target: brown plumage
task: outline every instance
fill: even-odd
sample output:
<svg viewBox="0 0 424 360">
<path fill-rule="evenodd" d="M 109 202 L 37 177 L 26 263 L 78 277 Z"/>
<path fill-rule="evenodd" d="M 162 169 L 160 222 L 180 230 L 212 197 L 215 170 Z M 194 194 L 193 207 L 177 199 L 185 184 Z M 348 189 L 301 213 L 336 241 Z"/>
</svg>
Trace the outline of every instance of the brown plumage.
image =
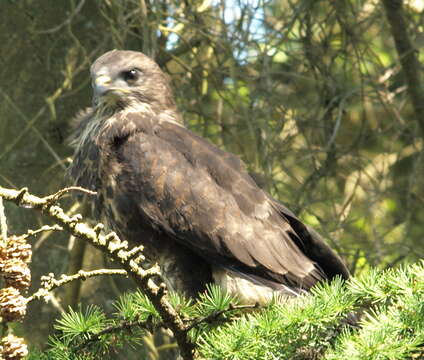
<svg viewBox="0 0 424 360">
<path fill-rule="evenodd" d="M 299 221 L 295 215 L 258 187 L 246 171 L 243 163 L 235 156 L 216 147 L 184 127 L 174 101 L 167 78 L 154 61 L 139 52 L 114 50 L 104 54 L 90 67 L 94 90 L 94 105 L 79 116 L 79 124 L 74 136 L 75 156 L 70 172 L 76 184 L 98 192 L 94 205 L 96 216 L 126 240 L 145 245 L 147 255 L 154 261 L 158 261 L 170 286 L 191 296 L 202 290 L 208 282 L 215 281 L 247 302 L 266 302 L 276 290 L 280 294 L 295 295 L 309 289 L 317 282 L 339 275 L 347 279 L 348 272 L 344 264 L 321 239 L 318 235 Z"/>
</svg>

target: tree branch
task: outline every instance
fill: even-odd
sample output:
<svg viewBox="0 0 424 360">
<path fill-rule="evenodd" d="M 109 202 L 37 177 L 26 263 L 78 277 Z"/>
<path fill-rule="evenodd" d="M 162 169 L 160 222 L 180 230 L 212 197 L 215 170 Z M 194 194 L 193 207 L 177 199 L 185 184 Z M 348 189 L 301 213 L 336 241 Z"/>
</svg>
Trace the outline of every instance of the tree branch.
<svg viewBox="0 0 424 360">
<path fill-rule="evenodd" d="M 0 240 L 5 243 L 7 239 L 8 233 L 7 225 L 7 221 L 5 213 L 5 211 L 3 203 L 3 199 L 0 195 Z"/>
<path fill-rule="evenodd" d="M 194 328 L 202 323 L 210 323 L 217 320 L 219 317 L 226 313 L 238 310 L 249 309 L 254 309 L 259 308 L 259 304 L 257 302 L 256 304 L 250 305 L 234 305 L 230 304 L 228 308 L 218 311 L 216 311 L 206 316 L 192 320 L 192 322 L 187 326 L 186 330 L 188 331 Z"/>
<path fill-rule="evenodd" d="M 394 39 L 399 59 L 405 76 L 408 92 L 415 114 L 415 116 L 420 128 L 422 137 L 424 140 L 424 100 L 423 89 L 421 81 L 420 67 L 420 63 L 417 56 L 417 51 L 413 46 L 408 34 L 405 19 L 405 14 L 403 8 L 403 0 L 382 0 L 382 3 L 385 9 L 387 20 L 390 25 L 392 35 Z"/>
<path fill-rule="evenodd" d="M 72 191 L 76 191 L 84 193 L 90 195 L 94 195 L 98 194 L 94 191 L 89 190 L 78 186 L 71 186 L 60 190 L 53 194 L 45 197 L 46 201 L 53 203 L 56 202 L 62 197 L 66 194 Z"/>
<path fill-rule="evenodd" d="M 50 273 L 49 275 L 41 277 L 42 287 L 38 290 L 32 295 L 28 298 L 28 302 L 38 299 L 44 298 L 48 297 L 50 291 L 51 291 L 70 282 L 77 280 L 85 280 L 92 277 L 104 275 L 119 275 L 128 276 L 127 271 L 123 269 L 100 269 L 87 272 L 82 270 L 80 270 L 77 274 L 71 275 L 61 275 L 61 278 L 58 280 L 54 278 L 54 274 Z"/>
<path fill-rule="evenodd" d="M 80 11 L 84 5 L 86 0 L 81 0 L 80 2 L 75 8 L 64 22 L 50 29 L 35 31 L 36 34 L 50 34 L 54 33 L 58 31 L 65 26 L 69 24 L 70 24 L 73 19 Z"/>
<path fill-rule="evenodd" d="M 95 334 L 94 334 L 82 343 L 75 348 L 76 351 L 82 350 L 84 348 L 88 345 L 93 342 L 99 341 L 101 336 L 109 334 L 117 333 L 121 331 L 131 331 L 131 329 L 135 327 L 139 327 L 151 331 L 152 329 L 152 325 L 149 320 L 142 321 L 138 320 L 136 321 L 124 321 L 117 325 L 110 326 Z M 164 326 L 163 325 L 158 326 Z"/>
<path fill-rule="evenodd" d="M 166 65 L 169 61 L 175 58 L 181 57 L 181 55 L 186 53 L 187 52 L 200 45 L 202 41 L 200 39 L 194 38 L 193 38 L 176 48 L 162 53 L 155 59 L 158 64 L 162 67 Z"/>
<path fill-rule="evenodd" d="M 93 246 L 107 253 L 124 268 L 151 301 L 163 320 L 164 326 L 168 327 L 173 333 L 180 349 L 181 355 L 184 360 L 192 360 L 194 355 L 194 346 L 188 337 L 186 328 L 180 317 L 165 297 L 166 292 L 166 285 L 162 282 L 159 286 L 154 283 L 153 278 L 161 275 L 157 265 L 145 270 L 138 264 L 145 258 L 142 254 L 143 247 L 139 246 L 129 250 L 127 241 L 121 241 L 116 234 L 112 232 L 106 235 L 102 235 L 103 224 L 99 224 L 92 228 L 82 222 L 82 216 L 78 214 L 70 218 L 62 208 L 54 204 L 51 196 L 40 198 L 29 193 L 27 188 L 16 190 L 4 188 L 0 186 L 0 195 L 5 200 L 13 202 L 18 206 L 22 207 L 33 208 L 52 218 L 56 223 L 75 236 L 89 242 Z"/>
</svg>

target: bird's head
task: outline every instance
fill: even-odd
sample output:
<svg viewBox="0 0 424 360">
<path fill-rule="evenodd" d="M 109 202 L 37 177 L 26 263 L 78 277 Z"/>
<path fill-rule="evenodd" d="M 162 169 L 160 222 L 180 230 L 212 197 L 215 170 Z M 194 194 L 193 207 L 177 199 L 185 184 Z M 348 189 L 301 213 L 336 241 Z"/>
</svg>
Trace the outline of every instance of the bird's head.
<svg viewBox="0 0 424 360">
<path fill-rule="evenodd" d="M 92 80 L 93 92 L 93 102 L 95 107 L 106 107 L 113 110 L 124 109 L 129 106 L 143 105 L 147 104 L 152 107 L 174 107 L 175 105 L 167 77 L 153 60 L 140 52 L 130 51 L 112 50 L 99 57 L 93 64 L 90 71 Z"/>
</svg>

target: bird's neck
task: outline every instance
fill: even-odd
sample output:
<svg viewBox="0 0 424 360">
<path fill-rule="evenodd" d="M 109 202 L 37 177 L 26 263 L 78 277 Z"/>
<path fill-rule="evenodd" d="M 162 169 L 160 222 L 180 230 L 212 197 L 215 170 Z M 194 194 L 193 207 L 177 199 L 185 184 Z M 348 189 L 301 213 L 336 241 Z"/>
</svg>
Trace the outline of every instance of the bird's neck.
<svg viewBox="0 0 424 360">
<path fill-rule="evenodd" d="M 131 114 L 136 114 L 146 118 L 147 119 L 153 119 L 159 123 L 165 122 L 170 122 L 178 125 L 183 126 L 182 118 L 175 106 L 171 108 L 164 108 L 155 104 L 151 104 L 147 102 L 137 101 L 127 103 L 124 107 L 118 105 L 113 107 L 106 105 L 96 107 L 96 117 L 99 122 L 106 121 L 114 116 L 118 118 L 124 119 Z"/>
</svg>

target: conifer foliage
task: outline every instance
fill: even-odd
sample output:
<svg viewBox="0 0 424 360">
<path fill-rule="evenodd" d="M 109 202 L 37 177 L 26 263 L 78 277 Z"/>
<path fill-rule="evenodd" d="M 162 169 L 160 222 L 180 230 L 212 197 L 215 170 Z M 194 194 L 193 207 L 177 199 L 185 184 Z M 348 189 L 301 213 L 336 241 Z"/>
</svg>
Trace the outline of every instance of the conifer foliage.
<svg viewBox="0 0 424 360">
<path fill-rule="evenodd" d="M 213 286 L 195 302 L 183 298 L 177 294 L 171 294 L 170 301 L 187 323 L 192 322 L 191 336 L 197 347 L 198 357 L 204 359 L 356 359 L 422 359 L 424 355 L 424 261 L 411 266 L 383 271 L 372 271 L 345 284 L 340 279 L 315 287 L 309 295 L 284 301 L 277 299 L 265 308 L 252 309 L 237 305 L 237 300 Z M 108 317 L 101 308 L 92 306 L 78 311 L 70 310 L 58 320 L 55 327 L 58 333 L 49 339 L 49 348 L 44 352 L 33 351 L 29 359 L 95 359 L 100 356 L 113 356 L 129 345 L 138 347 L 142 353 L 141 339 L 148 331 L 153 332 L 160 328 L 162 320 L 146 296 L 138 291 L 124 295 L 114 303 L 115 312 Z"/>
</svg>

